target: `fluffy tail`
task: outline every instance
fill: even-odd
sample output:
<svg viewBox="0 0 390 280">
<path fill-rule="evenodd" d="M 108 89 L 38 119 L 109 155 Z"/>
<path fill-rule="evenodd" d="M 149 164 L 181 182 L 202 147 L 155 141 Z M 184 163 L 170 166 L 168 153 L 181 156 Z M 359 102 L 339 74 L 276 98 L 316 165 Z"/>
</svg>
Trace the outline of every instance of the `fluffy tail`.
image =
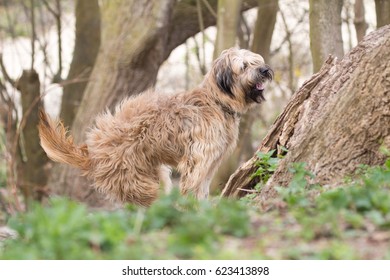
<svg viewBox="0 0 390 280">
<path fill-rule="evenodd" d="M 46 113 L 41 109 L 39 113 L 40 121 L 38 126 L 41 145 L 50 159 L 57 162 L 64 163 L 80 168 L 84 171 L 88 171 L 89 167 L 89 159 L 87 146 L 85 145 L 78 147 L 73 142 L 73 138 L 67 135 L 67 131 L 64 126 L 60 121 L 54 121 L 48 117 Z"/>
</svg>

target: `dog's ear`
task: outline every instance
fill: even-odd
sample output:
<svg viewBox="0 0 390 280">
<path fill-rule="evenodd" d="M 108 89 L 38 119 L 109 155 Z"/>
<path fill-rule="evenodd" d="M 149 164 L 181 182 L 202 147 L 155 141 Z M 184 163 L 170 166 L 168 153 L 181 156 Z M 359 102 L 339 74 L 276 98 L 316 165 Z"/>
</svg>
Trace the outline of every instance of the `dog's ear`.
<svg viewBox="0 0 390 280">
<path fill-rule="evenodd" d="M 233 91 L 232 91 L 234 83 L 233 72 L 231 68 L 229 63 L 227 63 L 225 58 L 220 58 L 215 62 L 214 69 L 214 73 L 216 81 L 217 84 L 220 90 L 227 94 L 231 97 L 234 97 Z"/>
</svg>

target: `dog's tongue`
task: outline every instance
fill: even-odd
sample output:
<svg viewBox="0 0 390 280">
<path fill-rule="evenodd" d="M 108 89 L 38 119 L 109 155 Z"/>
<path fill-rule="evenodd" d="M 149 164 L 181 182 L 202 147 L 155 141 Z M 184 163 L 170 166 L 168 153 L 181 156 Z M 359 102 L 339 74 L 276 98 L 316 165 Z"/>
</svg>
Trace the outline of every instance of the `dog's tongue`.
<svg viewBox="0 0 390 280">
<path fill-rule="evenodd" d="M 265 89 L 265 85 L 262 83 L 257 83 L 256 85 L 256 89 L 259 90 L 264 90 Z"/>
</svg>

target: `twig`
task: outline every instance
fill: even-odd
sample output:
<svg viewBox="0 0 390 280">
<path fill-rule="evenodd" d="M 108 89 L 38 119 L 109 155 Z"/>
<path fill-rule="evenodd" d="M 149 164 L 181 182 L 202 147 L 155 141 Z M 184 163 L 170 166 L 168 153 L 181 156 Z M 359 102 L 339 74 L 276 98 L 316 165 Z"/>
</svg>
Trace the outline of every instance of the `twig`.
<svg viewBox="0 0 390 280">
<path fill-rule="evenodd" d="M 288 34 L 286 33 L 285 37 L 283 39 L 281 44 L 275 49 L 271 52 L 271 56 L 272 56 L 279 52 L 280 50 L 287 41 L 288 39 Z M 297 22 L 294 27 L 291 28 L 291 30 L 296 30 L 296 29 L 298 26 L 300 24 L 305 20 L 308 12 L 309 11 L 305 10 L 304 11 L 301 17 Z"/>
<path fill-rule="evenodd" d="M 288 44 L 289 54 L 288 58 L 289 62 L 289 72 L 288 70 L 289 76 L 289 87 L 292 93 L 296 92 L 295 91 L 294 72 L 294 65 L 293 48 L 291 38 L 292 32 L 289 30 L 288 25 L 284 14 L 281 9 L 280 12 L 280 13 L 284 27 L 285 27 L 286 37 Z"/>
<path fill-rule="evenodd" d="M 237 188 L 237 190 L 249 193 L 256 193 L 259 192 L 253 189 L 249 189 Z"/>
<path fill-rule="evenodd" d="M 199 26 L 202 34 L 202 63 L 199 63 L 203 66 L 201 68 L 203 76 L 206 72 L 205 65 L 206 58 L 205 60 L 205 45 L 206 39 L 204 23 L 203 15 L 200 0 L 197 0 L 197 9 Z"/>
<path fill-rule="evenodd" d="M 0 54 L 0 67 L 3 74 L 4 79 L 8 82 L 14 87 L 16 87 L 16 83 L 15 80 L 10 77 L 7 71 L 3 61 L 3 56 L 1 52 Z"/>
</svg>

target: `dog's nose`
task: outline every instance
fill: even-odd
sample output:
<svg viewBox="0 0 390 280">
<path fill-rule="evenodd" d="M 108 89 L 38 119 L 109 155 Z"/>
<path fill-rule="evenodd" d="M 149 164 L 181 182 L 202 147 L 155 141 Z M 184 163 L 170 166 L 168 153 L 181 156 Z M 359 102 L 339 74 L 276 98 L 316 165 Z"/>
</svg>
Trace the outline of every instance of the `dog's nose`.
<svg viewBox="0 0 390 280">
<path fill-rule="evenodd" d="M 270 70 L 268 67 L 262 67 L 259 69 L 261 74 L 265 76 L 267 76 Z"/>
<path fill-rule="evenodd" d="M 273 78 L 273 70 L 268 66 L 264 66 L 266 67 L 260 67 L 260 69 L 259 70 L 262 76 L 268 78 L 270 80 L 274 79 Z"/>
</svg>

